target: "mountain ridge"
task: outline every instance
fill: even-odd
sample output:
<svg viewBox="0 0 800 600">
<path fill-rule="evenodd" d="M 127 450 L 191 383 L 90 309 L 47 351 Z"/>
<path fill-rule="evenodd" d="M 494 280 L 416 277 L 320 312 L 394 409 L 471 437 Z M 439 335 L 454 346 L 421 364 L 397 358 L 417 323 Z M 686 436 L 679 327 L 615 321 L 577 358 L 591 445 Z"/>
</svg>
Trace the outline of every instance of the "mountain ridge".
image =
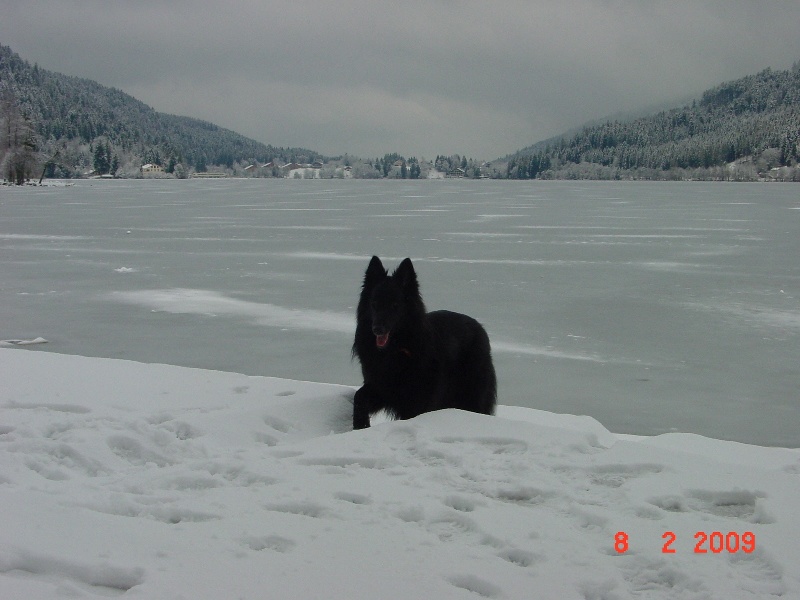
<svg viewBox="0 0 800 600">
<path fill-rule="evenodd" d="M 58 160 L 50 161 L 48 176 L 76 177 L 95 169 L 95 152 L 100 147 L 109 168 L 116 155 L 119 170 L 128 175 L 135 174 L 144 163 L 155 163 L 172 172 L 177 165 L 203 172 L 209 166 L 233 167 L 234 163 L 311 162 L 325 157 L 315 151 L 303 148 L 287 148 L 268 145 L 204 120 L 158 112 L 143 102 L 116 88 L 105 86 L 95 81 L 45 70 L 22 59 L 8 47 L 0 45 L 0 93 L 13 96 L 20 114 L 13 115 L 19 120 L 27 121 L 38 137 L 40 150 L 51 157 L 58 152 Z M 9 111 L 7 98 L 5 113 Z"/>
<path fill-rule="evenodd" d="M 689 104 L 639 117 L 645 111 L 597 120 L 536 143 L 482 167 L 472 160 L 462 176 L 526 179 L 672 179 L 800 181 L 800 61 L 790 69 L 781 71 L 767 70 L 709 88 Z M 66 178 L 106 174 L 129 177 L 142 176 L 142 165 L 153 164 L 157 174 L 182 177 L 206 170 L 246 173 L 250 164 L 260 176 L 280 176 L 284 174 L 276 165 L 325 161 L 326 157 L 310 149 L 270 146 L 212 123 L 190 117 L 161 113 L 127 93 L 91 80 L 44 70 L 22 59 L 8 47 L 0 45 L 0 119 L 4 124 L 1 137 L 0 169 L 5 177 L 18 183 L 41 175 Z M 390 175 L 371 162 L 345 156 L 345 164 L 356 163 L 352 176 L 377 177 Z"/>
<path fill-rule="evenodd" d="M 789 70 L 775 71 L 771 69 L 711 87 L 690 104 L 629 121 L 609 120 L 597 125 L 587 125 L 572 133 L 566 133 L 528 147 L 508 157 L 507 177 L 522 179 L 688 179 L 758 179 L 767 177 L 800 180 L 800 61 Z M 783 169 L 783 174 L 773 172 Z"/>
</svg>

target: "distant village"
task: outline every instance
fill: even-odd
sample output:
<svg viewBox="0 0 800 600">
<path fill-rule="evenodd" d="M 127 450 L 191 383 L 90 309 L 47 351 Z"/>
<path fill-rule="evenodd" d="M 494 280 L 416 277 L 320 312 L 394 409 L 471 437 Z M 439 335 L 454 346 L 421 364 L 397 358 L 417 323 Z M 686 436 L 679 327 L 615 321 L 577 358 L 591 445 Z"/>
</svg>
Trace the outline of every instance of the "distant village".
<svg viewBox="0 0 800 600">
<path fill-rule="evenodd" d="M 474 178 L 487 179 L 498 174 L 491 163 L 485 162 L 479 164 L 457 157 L 438 157 L 434 162 L 422 160 L 398 158 L 388 162 L 384 159 L 369 161 L 354 158 L 336 159 L 326 162 L 319 160 L 309 163 L 290 162 L 286 163 L 271 161 L 265 163 L 235 164 L 231 167 L 213 167 L 205 171 L 193 171 L 183 174 L 174 172 L 169 174 L 162 165 L 152 163 L 142 164 L 140 171 L 141 178 L 223 178 L 234 177 L 306 179 L 356 178 L 371 179 L 381 178 L 414 179 Z M 97 176 L 90 172 L 86 176 Z"/>
</svg>

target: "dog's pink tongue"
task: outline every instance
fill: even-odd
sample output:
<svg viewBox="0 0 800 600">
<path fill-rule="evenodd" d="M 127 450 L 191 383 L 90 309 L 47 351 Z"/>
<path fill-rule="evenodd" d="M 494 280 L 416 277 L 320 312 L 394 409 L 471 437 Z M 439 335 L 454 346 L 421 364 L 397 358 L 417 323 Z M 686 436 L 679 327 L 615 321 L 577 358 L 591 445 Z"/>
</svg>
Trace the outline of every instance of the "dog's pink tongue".
<svg viewBox="0 0 800 600">
<path fill-rule="evenodd" d="M 389 338 L 389 334 L 387 332 L 386 334 L 378 335 L 376 337 L 376 343 L 377 347 L 382 348 L 386 346 L 388 342 Z"/>
</svg>

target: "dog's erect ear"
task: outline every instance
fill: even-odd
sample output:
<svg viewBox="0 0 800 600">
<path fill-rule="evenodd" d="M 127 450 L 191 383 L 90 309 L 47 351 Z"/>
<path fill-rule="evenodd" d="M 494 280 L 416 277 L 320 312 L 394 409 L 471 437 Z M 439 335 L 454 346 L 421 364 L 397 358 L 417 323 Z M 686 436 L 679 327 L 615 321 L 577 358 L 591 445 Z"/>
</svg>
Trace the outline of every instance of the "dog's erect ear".
<svg viewBox="0 0 800 600">
<path fill-rule="evenodd" d="M 364 287 L 367 287 L 380 281 L 387 277 L 388 273 L 384 268 L 381 261 L 377 256 L 373 256 L 365 273 L 364 282 Z"/>
<path fill-rule="evenodd" d="M 418 293 L 419 289 L 416 273 L 410 258 L 405 258 L 394 272 L 393 275 L 399 282 L 402 288 L 413 293 Z"/>
</svg>

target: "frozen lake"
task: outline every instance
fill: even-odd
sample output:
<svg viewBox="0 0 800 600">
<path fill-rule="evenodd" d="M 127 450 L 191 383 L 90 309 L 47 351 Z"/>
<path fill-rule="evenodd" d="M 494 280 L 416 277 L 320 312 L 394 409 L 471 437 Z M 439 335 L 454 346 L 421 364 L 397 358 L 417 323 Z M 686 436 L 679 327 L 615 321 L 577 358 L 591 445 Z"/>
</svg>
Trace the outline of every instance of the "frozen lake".
<svg viewBox="0 0 800 600">
<path fill-rule="evenodd" d="M 156 180 L 152 181 L 81 181 L 70 187 L 0 188 L 0 340 L 44 337 L 50 342 L 30 350 L 130 359 L 314 381 L 359 385 L 361 372 L 350 358 L 355 306 L 369 256 L 377 253 L 391 269 L 407 255 L 414 261 L 428 309 L 446 308 L 476 316 L 490 333 L 498 376 L 500 403 L 593 416 L 613 432 L 651 435 L 676 430 L 764 445 L 800 446 L 800 185 L 775 184 L 439 181 Z"/>
</svg>

